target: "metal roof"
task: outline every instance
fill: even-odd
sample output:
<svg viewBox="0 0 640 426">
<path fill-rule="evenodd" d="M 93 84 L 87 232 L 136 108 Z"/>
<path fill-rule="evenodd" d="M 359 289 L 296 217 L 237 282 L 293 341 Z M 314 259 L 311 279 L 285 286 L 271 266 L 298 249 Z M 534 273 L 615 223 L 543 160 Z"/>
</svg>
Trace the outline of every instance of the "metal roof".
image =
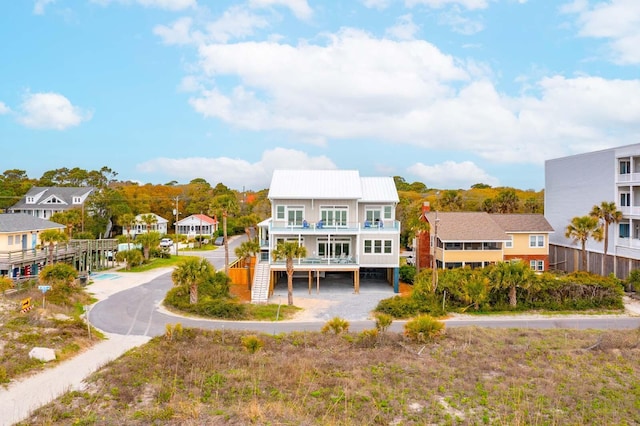
<svg viewBox="0 0 640 426">
<path fill-rule="evenodd" d="M 3 214 L 0 214 L 0 232 L 5 233 L 12 232 L 16 232 L 39 231 L 49 229 L 64 229 L 66 226 L 44 219 L 38 218 L 29 214 L 21 213 L 7 213 Z"/>
<path fill-rule="evenodd" d="M 399 198 L 393 177 L 361 177 L 362 191 L 362 199 L 359 201 L 366 202 L 399 202 Z"/>
<path fill-rule="evenodd" d="M 369 177 L 361 178 L 357 170 L 274 170 L 272 178 L 268 198 L 273 199 L 337 199 L 379 202 L 398 202 L 398 197 L 393 178 L 389 177 Z"/>
</svg>

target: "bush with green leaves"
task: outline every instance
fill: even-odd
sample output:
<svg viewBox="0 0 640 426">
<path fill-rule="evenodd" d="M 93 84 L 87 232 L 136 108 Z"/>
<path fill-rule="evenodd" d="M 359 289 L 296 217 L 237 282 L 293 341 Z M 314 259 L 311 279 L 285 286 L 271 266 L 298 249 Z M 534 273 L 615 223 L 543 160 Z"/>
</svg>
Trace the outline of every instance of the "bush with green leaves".
<svg viewBox="0 0 640 426">
<path fill-rule="evenodd" d="M 242 336 L 241 341 L 242 345 L 247 352 L 253 354 L 260 350 L 264 346 L 264 342 L 259 338 L 255 335 L 249 335 L 247 336 Z"/>
<path fill-rule="evenodd" d="M 635 292 L 640 291 L 640 269 L 635 269 L 630 272 L 625 284 L 626 284 L 626 290 L 632 292 L 637 291 Z"/>
<path fill-rule="evenodd" d="M 401 281 L 408 284 L 413 284 L 416 273 L 416 267 L 411 265 L 405 265 L 407 264 L 400 266 L 399 271 L 399 277 L 400 281 Z"/>
<path fill-rule="evenodd" d="M 77 301 L 75 296 L 82 292 L 82 289 L 76 285 L 75 281 L 78 276 L 78 271 L 71 265 L 64 263 L 58 263 L 45 266 L 40 272 L 39 277 L 40 282 L 52 287 L 46 294 L 46 298 L 49 302 L 59 306 L 72 306 Z"/>
<path fill-rule="evenodd" d="M 348 331 L 350 324 L 348 321 L 339 317 L 334 317 L 323 325 L 321 332 L 324 333 L 332 332 L 337 335 Z"/>
<path fill-rule="evenodd" d="M 139 249 L 130 249 L 132 250 L 119 251 L 116 255 L 116 262 L 125 262 L 127 270 L 133 267 L 141 265 L 144 261 L 144 257 L 142 251 Z"/>
<path fill-rule="evenodd" d="M 419 315 L 405 324 L 404 331 L 405 336 L 411 340 L 418 343 L 425 343 L 434 339 L 444 334 L 445 326 L 444 322 L 438 320 L 428 315 Z"/>
<path fill-rule="evenodd" d="M 391 325 L 393 321 L 393 317 L 390 315 L 383 313 L 377 313 L 373 316 L 375 317 L 375 322 L 376 330 L 377 330 L 384 333 Z"/>
</svg>

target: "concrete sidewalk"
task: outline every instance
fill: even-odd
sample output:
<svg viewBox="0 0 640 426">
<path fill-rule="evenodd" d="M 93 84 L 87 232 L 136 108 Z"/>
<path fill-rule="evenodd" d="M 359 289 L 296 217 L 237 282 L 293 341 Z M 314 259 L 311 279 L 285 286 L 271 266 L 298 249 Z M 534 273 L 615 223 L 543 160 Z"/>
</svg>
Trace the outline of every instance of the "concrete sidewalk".
<svg viewBox="0 0 640 426">
<path fill-rule="evenodd" d="M 0 426 L 7 426 L 27 419 L 30 413 L 41 406 L 46 404 L 70 390 L 80 390 L 84 385 L 84 379 L 112 360 L 116 359 L 130 349 L 144 344 L 151 339 L 147 336 L 127 336 L 112 334 L 106 334 L 107 339 L 98 343 L 84 352 L 70 359 L 36 374 L 13 382 L 5 389 L 0 387 Z M 118 292 L 146 283 L 159 276 L 171 271 L 171 268 L 163 268 L 141 273 L 124 273 L 108 271 L 92 274 L 93 283 L 87 286 L 87 291 L 101 301 Z"/>
</svg>

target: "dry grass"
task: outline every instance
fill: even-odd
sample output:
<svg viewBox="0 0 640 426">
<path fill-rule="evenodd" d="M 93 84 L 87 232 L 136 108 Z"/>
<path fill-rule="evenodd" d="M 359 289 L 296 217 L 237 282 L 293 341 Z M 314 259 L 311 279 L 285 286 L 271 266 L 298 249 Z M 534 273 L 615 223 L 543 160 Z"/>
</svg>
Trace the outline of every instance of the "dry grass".
<svg viewBox="0 0 640 426">
<path fill-rule="evenodd" d="M 78 316 L 77 307 L 61 307 L 45 301 L 45 308 L 42 308 L 42 293 L 37 290 L 31 290 L 13 296 L 0 299 L 0 385 L 8 383 L 13 380 L 40 371 L 44 368 L 57 365 L 57 363 L 73 356 L 96 343 L 101 335 L 92 329 L 92 337 L 90 339 L 86 324 Z M 30 358 L 28 354 L 33 347 L 44 347 L 54 349 L 56 354 L 56 360 L 46 363 Z M 35 307 L 26 313 L 20 313 L 20 301 L 30 296 Z"/>
<path fill-rule="evenodd" d="M 472 328 L 449 329 L 444 338 L 422 345 L 414 345 L 397 334 L 385 333 L 373 340 L 354 334 L 295 333 L 275 336 L 257 335 L 264 345 L 254 354 L 244 348 L 242 340 L 248 333 L 222 331 L 185 330 L 180 339 L 157 338 L 108 365 L 91 377 L 87 391 L 68 394 L 36 412 L 27 424 L 49 424 L 288 425 L 326 425 L 533 424 L 554 425 L 577 424 L 640 424 L 640 335 L 638 331 L 500 330 Z"/>
</svg>

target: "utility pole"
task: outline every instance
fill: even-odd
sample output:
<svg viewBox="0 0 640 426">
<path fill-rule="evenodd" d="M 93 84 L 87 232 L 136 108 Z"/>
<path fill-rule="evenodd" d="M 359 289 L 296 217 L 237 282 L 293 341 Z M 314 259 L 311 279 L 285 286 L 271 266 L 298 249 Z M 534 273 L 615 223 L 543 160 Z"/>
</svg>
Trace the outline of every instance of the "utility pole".
<svg viewBox="0 0 640 426">
<path fill-rule="evenodd" d="M 178 243 L 179 245 L 178 238 L 178 231 L 179 211 L 178 206 L 179 196 L 176 196 L 175 200 L 176 202 L 176 206 L 174 210 L 175 218 L 176 218 L 175 227 L 175 239 L 176 241 L 174 242 L 175 246 L 175 253 L 177 257 L 179 255 L 178 248 Z"/>
<path fill-rule="evenodd" d="M 432 246 L 433 247 L 432 264 L 432 291 L 435 293 L 438 283 L 438 274 L 437 267 L 436 254 L 438 235 L 438 226 L 439 222 L 437 209 L 435 213 L 434 228 L 434 238 Z"/>
</svg>

